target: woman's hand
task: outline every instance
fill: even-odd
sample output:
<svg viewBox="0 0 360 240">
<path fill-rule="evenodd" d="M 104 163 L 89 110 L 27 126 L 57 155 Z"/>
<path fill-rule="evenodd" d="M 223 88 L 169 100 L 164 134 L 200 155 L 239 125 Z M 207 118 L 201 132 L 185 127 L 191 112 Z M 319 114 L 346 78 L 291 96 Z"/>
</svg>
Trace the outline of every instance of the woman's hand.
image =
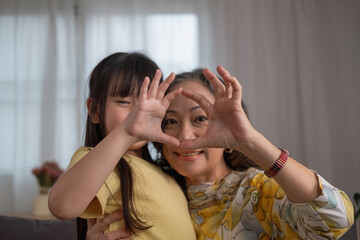
<svg viewBox="0 0 360 240">
<path fill-rule="evenodd" d="M 104 233 L 104 231 L 110 224 L 123 218 L 123 215 L 121 211 L 118 211 L 106 216 L 99 221 L 96 221 L 96 219 L 88 219 L 88 230 L 86 234 L 86 240 L 114 240 L 123 239 L 121 240 L 129 239 L 130 234 L 125 230 L 121 230 Z"/>
<path fill-rule="evenodd" d="M 225 86 L 221 82 L 214 73 L 207 69 L 203 70 L 205 75 L 215 89 L 215 101 L 211 106 L 211 102 L 202 95 L 183 89 L 182 94 L 198 103 L 206 112 L 209 119 L 209 123 L 205 134 L 195 139 L 185 141 L 181 143 L 180 148 L 184 148 L 195 149 L 205 147 L 211 147 L 230 148 L 235 149 L 243 153 L 265 170 L 271 168 L 280 156 L 281 151 L 270 142 L 261 134 L 252 127 L 241 105 L 242 93 L 242 89 L 240 83 L 223 68 L 219 66 L 217 70 L 220 75 L 224 80 Z M 320 195 L 321 191 L 316 174 L 311 170 L 290 158 L 274 178 L 293 202 L 305 203 L 313 200 Z"/>
<path fill-rule="evenodd" d="M 180 143 L 177 139 L 166 134 L 161 130 L 161 123 L 172 100 L 174 100 L 177 95 L 181 94 L 181 87 L 164 96 L 167 89 L 176 76 L 172 72 L 159 86 L 159 82 L 161 77 L 161 71 L 158 69 L 149 88 L 150 79 L 146 77 L 140 90 L 139 97 L 139 101 L 135 109 L 127 118 L 124 122 L 126 131 L 133 136 L 139 141 L 143 140 L 152 141 L 178 146 Z"/>
<path fill-rule="evenodd" d="M 182 94 L 198 103 L 205 111 L 209 119 L 209 124 L 206 133 L 202 136 L 196 139 L 188 140 L 181 143 L 180 148 L 188 149 L 195 149 L 204 147 L 219 148 L 231 148 L 241 150 L 249 141 L 255 131 L 251 125 L 241 105 L 242 95 L 242 87 L 236 78 L 230 75 L 230 73 L 222 67 L 218 65 L 217 71 L 224 81 L 225 85 L 221 82 L 213 72 L 206 68 L 204 70 L 204 74 L 215 89 L 215 101 L 213 104 L 203 96 L 194 92 L 187 90 L 182 90 Z"/>
</svg>

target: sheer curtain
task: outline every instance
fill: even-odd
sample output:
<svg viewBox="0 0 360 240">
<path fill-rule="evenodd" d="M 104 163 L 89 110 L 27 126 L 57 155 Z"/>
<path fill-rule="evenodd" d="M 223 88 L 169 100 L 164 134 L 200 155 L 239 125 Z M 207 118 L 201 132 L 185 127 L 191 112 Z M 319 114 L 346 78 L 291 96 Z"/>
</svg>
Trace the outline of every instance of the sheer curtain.
<svg viewBox="0 0 360 240">
<path fill-rule="evenodd" d="M 360 124 L 360 69 L 360 50 L 359 46 L 360 36 L 360 2 L 355 0 L 335 1 L 285 1 L 281 0 L 267 1 L 246 1 L 227 0 L 212 2 L 211 13 L 214 30 L 214 40 L 213 54 L 218 62 L 227 66 L 243 85 L 244 99 L 248 104 L 252 122 L 258 130 L 279 147 L 286 147 L 292 154 L 294 158 L 316 171 L 337 187 L 346 191 L 351 198 L 354 192 L 359 192 L 360 174 Z"/>
<path fill-rule="evenodd" d="M 168 0 L 108 0 L 104 1 L 86 0 L 0 0 L 0 107 L 1 111 L 0 160 L 0 213 L 29 213 L 38 187 L 30 170 L 45 160 L 54 159 L 65 169 L 74 150 L 83 143 L 86 87 L 88 75 L 97 62 L 109 54 L 118 51 L 140 51 L 146 53 L 158 63 L 165 75 L 204 66 L 214 69 L 219 63 L 229 69 L 242 82 L 245 100 L 249 106 L 251 120 L 257 129 L 278 146 L 288 149 L 296 159 L 317 171 L 335 185 L 351 195 L 360 190 L 358 186 L 360 164 L 357 158 L 360 152 L 360 109 L 357 105 L 360 101 L 360 73 L 358 67 L 360 62 L 359 35 L 359 2 L 355 0 L 332 1 L 234 0 L 215 1 L 211 0 L 184 1 Z"/>
<path fill-rule="evenodd" d="M 84 127 L 86 112 L 85 101 L 88 76 L 95 65 L 104 57 L 116 51 L 139 51 L 149 55 L 159 64 L 165 74 L 193 69 L 199 65 L 199 17 L 208 13 L 202 9 L 204 1 L 193 2 L 128 0 L 129 1 L 55 0 L 26 0 L 6 1 L 0 0 L 0 12 L 0 47 L 2 53 L 0 57 L 1 69 L 0 77 L 1 91 L 0 101 L 2 114 L 1 125 L 2 134 L 0 138 L 2 151 L 0 177 L 0 213 L 26 213 L 31 212 L 33 201 L 37 193 L 37 183 L 30 170 L 47 160 L 56 160 L 62 168 L 66 168 L 73 151 L 83 143 Z"/>
<path fill-rule="evenodd" d="M 163 70 L 165 75 L 175 72 L 190 70 L 199 65 L 200 61 L 199 57 L 201 44 L 199 37 L 200 26 L 199 21 L 205 20 L 210 13 L 206 10 L 207 2 L 203 0 L 195 1 L 188 0 L 180 1 L 153 0 L 149 1 L 139 0 L 124 0 L 120 1 L 114 0 L 101 1 L 91 0 L 79 0 L 79 21 L 80 25 L 83 56 L 83 62 L 85 77 L 100 59 L 115 51 L 140 51 L 145 53 L 155 60 Z"/>
<path fill-rule="evenodd" d="M 31 169 L 39 165 L 44 161 L 54 159 L 58 160 L 67 158 L 78 141 L 80 133 L 76 124 L 78 107 L 74 104 L 76 99 L 76 79 L 74 51 L 74 26 L 75 26 L 72 1 L 52 1 L 42 0 L 18 1 L 1 1 L 0 12 L 0 82 L 1 130 L 0 143 L 1 149 L 0 166 L 0 207 L 2 213 L 24 213 L 31 212 L 32 204 L 38 190 L 35 177 L 31 173 Z"/>
</svg>

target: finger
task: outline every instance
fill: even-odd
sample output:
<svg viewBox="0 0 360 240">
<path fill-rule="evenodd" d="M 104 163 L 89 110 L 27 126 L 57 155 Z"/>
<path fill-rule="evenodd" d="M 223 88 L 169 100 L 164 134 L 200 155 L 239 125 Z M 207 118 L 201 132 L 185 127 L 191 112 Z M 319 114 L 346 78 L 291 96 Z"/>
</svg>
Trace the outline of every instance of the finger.
<svg viewBox="0 0 360 240">
<path fill-rule="evenodd" d="M 95 237 L 100 236 L 103 232 L 104 231 L 97 223 L 96 219 L 88 219 L 87 222 L 88 226 L 88 230 L 86 234 L 87 235 L 86 239 L 89 240 L 93 239 L 93 237 Z"/>
<path fill-rule="evenodd" d="M 175 79 L 175 75 L 176 74 L 172 73 L 165 79 L 165 81 L 161 83 L 158 89 L 157 98 L 158 99 L 162 99 L 164 97 L 165 93 L 167 90 L 169 86 L 173 81 Z"/>
<path fill-rule="evenodd" d="M 155 73 L 155 75 L 150 85 L 150 87 L 148 91 L 148 98 L 154 98 L 156 97 L 159 85 L 159 84 L 161 77 L 162 74 L 160 69 L 157 69 Z"/>
<path fill-rule="evenodd" d="M 122 240 L 129 239 L 130 235 L 130 233 L 129 233 L 125 230 L 120 230 L 116 231 L 111 231 L 104 234 L 98 239 L 104 239 L 111 240 L 124 239 Z"/>
<path fill-rule="evenodd" d="M 232 94 L 233 90 L 232 85 L 228 82 L 226 82 L 225 87 L 226 85 L 226 90 L 225 95 L 230 98 L 232 98 Z"/>
<path fill-rule="evenodd" d="M 242 87 L 240 83 L 236 78 L 237 77 L 231 76 L 231 75 L 228 71 L 221 66 L 218 66 L 217 69 L 218 72 L 225 82 L 230 84 L 232 88 L 232 98 L 237 99 L 241 99 L 242 95 Z"/>
<path fill-rule="evenodd" d="M 207 98 L 200 94 L 187 90 L 183 89 L 182 91 L 182 95 L 184 95 L 186 97 L 191 99 L 197 103 L 198 103 L 201 108 L 206 111 L 207 110 L 210 108 L 208 107 L 212 105 L 212 104 Z"/>
<path fill-rule="evenodd" d="M 99 232 L 103 232 L 110 224 L 114 222 L 122 219 L 123 218 L 123 214 L 122 211 L 117 211 L 113 213 L 109 215 L 108 215 L 101 219 L 94 225 L 94 229 Z"/>
<path fill-rule="evenodd" d="M 232 89 L 232 98 L 234 99 L 241 100 L 242 96 L 242 87 L 238 80 L 234 77 L 232 77 L 227 80 L 231 85 Z"/>
<path fill-rule="evenodd" d="M 174 146 L 178 147 L 180 145 L 180 141 L 176 138 L 168 135 L 164 133 L 160 133 L 155 139 L 152 140 L 155 142 L 157 142 L 165 144 Z"/>
<path fill-rule="evenodd" d="M 215 92 L 215 98 L 219 98 L 217 97 L 222 96 L 225 91 L 225 87 L 223 83 L 219 80 L 217 76 L 207 68 L 205 68 L 203 72 L 206 78 L 209 80 L 211 84 L 214 88 Z"/>
<path fill-rule="evenodd" d="M 181 142 L 179 148 L 179 149 L 186 150 L 192 150 L 202 148 L 205 146 L 202 146 L 202 142 L 200 138 L 196 138 L 198 139 L 189 139 Z"/>
<path fill-rule="evenodd" d="M 180 86 L 179 88 L 178 88 L 174 90 L 169 93 L 163 98 L 162 103 L 165 107 L 165 108 L 169 108 L 168 107 L 173 100 L 179 95 L 180 95 L 183 90 Z"/>
<path fill-rule="evenodd" d="M 223 79 L 229 77 L 227 76 L 231 76 L 231 75 L 225 68 L 220 65 L 216 67 L 216 69 L 219 74 Z"/>
<path fill-rule="evenodd" d="M 139 101 L 145 101 L 147 98 L 148 89 L 150 82 L 150 81 L 149 77 L 145 77 L 144 81 L 140 89 L 139 96 Z"/>
<path fill-rule="evenodd" d="M 96 218 L 91 218 L 93 219 L 87 219 L 87 224 L 89 229 L 93 227 L 96 223 Z"/>
<path fill-rule="evenodd" d="M 121 211 L 116 211 L 112 213 L 111 214 L 106 216 L 103 218 L 102 219 L 103 222 L 109 224 L 119 220 L 123 219 L 123 212 Z"/>
</svg>

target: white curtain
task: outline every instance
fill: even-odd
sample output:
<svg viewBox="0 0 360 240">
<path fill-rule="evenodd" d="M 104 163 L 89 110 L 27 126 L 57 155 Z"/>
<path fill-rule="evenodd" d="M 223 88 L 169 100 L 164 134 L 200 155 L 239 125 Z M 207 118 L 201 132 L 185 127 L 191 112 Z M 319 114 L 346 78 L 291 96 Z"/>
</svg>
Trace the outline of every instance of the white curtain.
<svg viewBox="0 0 360 240">
<path fill-rule="evenodd" d="M 31 213 L 32 203 L 37 191 L 37 184 L 30 170 L 47 160 L 54 159 L 65 169 L 74 150 L 83 143 L 86 85 L 88 76 L 95 64 L 107 55 L 116 51 L 142 51 L 155 60 L 166 75 L 172 71 L 177 72 L 205 66 L 214 70 L 216 65 L 222 64 L 238 77 L 243 86 L 245 100 L 249 107 L 251 120 L 257 129 L 278 146 L 288 149 L 296 159 L 315 170 L 350 195 L 359 190 L 360 178 L 358 174 L 360 163 L 357 159 L 360 154 L 360 93 L 360 52 L 359 15 L 360 5 L 358 0 L 329 1 L 239 0 L 184 0 L 105 0 L 0 0 L 0 131 L 0 213 Z"/>
<path fill-rule="evenodd" d="M 1 150 L 0 165 L 0 207 L 2 213 L 26 213 L 31 212 L 32 204 L 38 190 L 36 179 L 31 173 L 31 169 L 39 165 L 46 160 L 67 158 L 79 141 L 80 133 L 77 123 L 76 114 L 78 107 L 75 103 L 77 94 L 76 69 L 74 54 L 74 28 L 75 24 L 72 1 L 60 1 L 32 0 L 30 1 L 1 1 L 0 10 L 0 85 L 1 127 L 0 146 Z"/>
<path fill-rule="evenodd" d="M 256 128 L 275 144 L 288 149 L 295 159 L 318 172 L 336 186 L 346 191 L 351 198 L 354 192 L 360 192 L 360 163 L 359 159 L 360 153 L 360 46 L 360 1 L 355 0 L 335 1 L 294 1 L 274 0 L 270 1 L 254 0 L 212 1 L 212 23 L 215 29 L 212 59 L 228 67 L 243 85 L 244 97 L 249 106 L 251 120 Z"/>
</svg>

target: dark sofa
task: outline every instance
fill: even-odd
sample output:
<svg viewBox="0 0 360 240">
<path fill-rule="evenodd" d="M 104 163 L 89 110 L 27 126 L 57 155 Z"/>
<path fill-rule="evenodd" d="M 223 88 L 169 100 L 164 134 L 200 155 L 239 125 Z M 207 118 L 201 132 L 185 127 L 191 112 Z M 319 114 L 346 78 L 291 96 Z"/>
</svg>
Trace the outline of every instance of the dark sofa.
<svg viewBox="0 0 360 240">
<path fill-rule="evenodd" d="M 24 240 L 22 239 L 31 240 L 77 240 L 76 225 L 76 220 L 60 220 L 56 219 L 50 220 L 42 220 L 26 218 L 7 216 L 0 215 L 0 239 L 5 240 Z"/>
</svg>

